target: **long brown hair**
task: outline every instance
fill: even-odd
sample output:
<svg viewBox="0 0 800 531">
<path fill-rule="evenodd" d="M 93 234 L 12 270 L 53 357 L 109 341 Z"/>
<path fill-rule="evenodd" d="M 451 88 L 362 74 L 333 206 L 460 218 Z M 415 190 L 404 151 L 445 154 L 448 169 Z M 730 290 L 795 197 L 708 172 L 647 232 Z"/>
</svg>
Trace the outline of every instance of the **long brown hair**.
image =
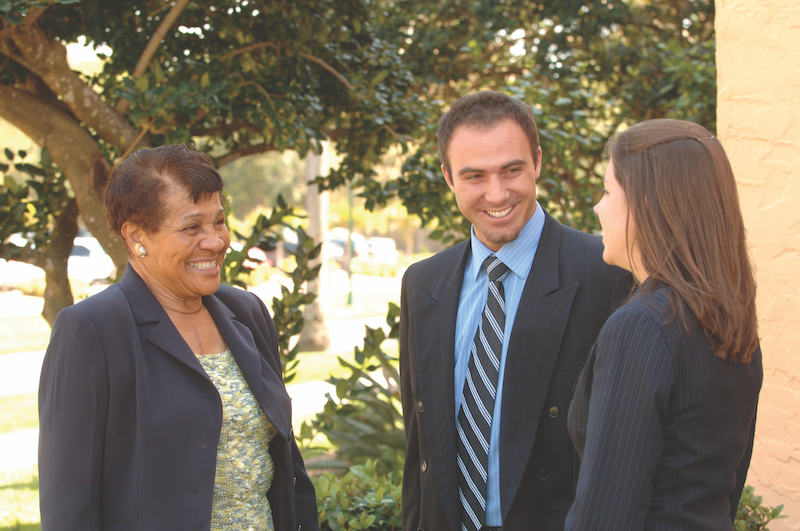
<svg viewBox="0 0 800 531">
<path fill-rule="evenodd" d="M 728 361 L 748 363 L 758 344 L 755 301 L 756 285 L 746 245 L 746 233 L 740 209 L 737 188 L 729 161 L 719 140 L 699 124 L 671 119 L 658 119 L 639 123 L 614 136 L 607 147 L 616 178 L 627 197 L 629 214 L 635 227 L 635 244 L 641 252 L 643 266 L 650 276 L 642 291 L 654 290 L 661 282 L 673 288 L 672 312 L 690 329 L 681 298 L 700 323 L 716 355 Z"/>
</svg>

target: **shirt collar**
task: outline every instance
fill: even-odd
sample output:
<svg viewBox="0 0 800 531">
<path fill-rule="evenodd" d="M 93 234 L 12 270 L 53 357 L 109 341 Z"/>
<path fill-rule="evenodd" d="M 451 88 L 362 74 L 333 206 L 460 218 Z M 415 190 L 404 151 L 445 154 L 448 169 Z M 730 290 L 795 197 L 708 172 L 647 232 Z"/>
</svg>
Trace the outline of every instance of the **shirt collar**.
<svg viewBox="0 0 800 531">
<path fill-rule="evenodd" d="M 544 224 L 545 218 L 543 210 L 537 200 L 537 206 L 534 213 L 525 225 L 516 239 L 506 243 L 496 252 L 490 249 L 478 239 L 473 225 L 471 229 L 471 246 L 472 258 L 468 271 L 469 277 L 476 281 L 480 273 L 483 269 L 482 264 L 487 257 L 493 254 L 503 262 L 514 274 L 523 279 L 527 278 L 534 257 L 534 253 L 539 241 Z"/>
</svg>

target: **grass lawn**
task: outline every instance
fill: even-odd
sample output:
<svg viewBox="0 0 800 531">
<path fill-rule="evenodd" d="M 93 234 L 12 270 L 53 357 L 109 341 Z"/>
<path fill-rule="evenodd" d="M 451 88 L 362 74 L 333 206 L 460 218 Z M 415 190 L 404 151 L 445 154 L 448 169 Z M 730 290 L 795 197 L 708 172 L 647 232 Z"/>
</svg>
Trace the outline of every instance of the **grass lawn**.
<svg viewBox="0 0 800 531">
<path fill-rule="evenodd" d="M 0 354 L 28 351 L 45 350 L 49 342 L 50 332 L 50 327 L 41 315 L 27 315 L 23 316 L 0 317 Z"/>
<path fill-rule="evenodd" d="M 37 531 L 41 530 L 39 507 L 39 491 L 38 468 L 35 466 L 29 470 L 0 471 L 0 531 Z"/>
<path fill-rule="evenodd" d="M 38 427 L 38 413 L 37 392 L 13 395 L 0 397 L 0 434 L 10 433 L 16 431 L 26 430 Z"/>
</svg>

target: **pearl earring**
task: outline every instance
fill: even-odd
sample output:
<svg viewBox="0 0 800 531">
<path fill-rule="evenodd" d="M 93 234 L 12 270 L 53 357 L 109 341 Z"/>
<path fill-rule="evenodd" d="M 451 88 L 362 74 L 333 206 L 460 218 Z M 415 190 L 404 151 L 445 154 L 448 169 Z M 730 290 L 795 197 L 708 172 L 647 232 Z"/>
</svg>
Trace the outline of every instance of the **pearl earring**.
<svg viewBox="0 0 800 531">
<path fill-rule="evenodd" d="M 138 255 L 143 258 L 147 255 L 147 252 L 145 248 L 141 243 L 137 243 L 135 246 L 135 250 Z"/>
</svg>

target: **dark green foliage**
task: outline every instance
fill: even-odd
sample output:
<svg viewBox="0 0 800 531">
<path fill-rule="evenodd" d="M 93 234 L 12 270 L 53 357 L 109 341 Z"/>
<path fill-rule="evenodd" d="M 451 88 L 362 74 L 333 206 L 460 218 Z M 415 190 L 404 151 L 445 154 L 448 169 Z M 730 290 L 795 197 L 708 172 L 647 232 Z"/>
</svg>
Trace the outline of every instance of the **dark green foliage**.
<svg viewBox="0 0 800 531">
<path fill-rule="evenodd" d="M 787 516 L 781 514 L 783 508 L 783 504 L 776 507 L 766 507 L 762 505 L 762 496 L 755 496 L 754 488 L 750 486 L 746 486 L 743 491 L 739 503 L 734 527 L 736 531 L 768 531 L 767 524 L 774 519 L 786 518 Z"/>
<path fill-rule="evenodd" d="M 274 297 L 272 303 L 273 319 L 278 335 L 278 345 L 282 363 L 284 383 L 290 383 L 296 375 L 298 347 L 289 348 L 290 340 L 302 330 L 303 322 L 302 307 L 315 299 L 317 294 L 305 292 L 306 282 L 314 279 L 319 275 L 320 265 L 310 266 L 310 262 L 318 258 L 321 251 L 321 244 L 316 244 L 313 239 L 306 234 L 301 226 L 293 229 L 297 233 L 298 244 L 293 250 L 287 249 L 296 258 L 296 266 L 294 270 L 287 273 L 292 280 L 292 291 L 281 285 L 281 298 Z M 234 232 L 234 236 L 243 241 L 242 248 L 238 250 L 231 249 L 226 256 L 222 276 L 222 282 L 229 285 L 237 285 L 246 289 L 246 285 L 240 276 L 249 275 L 253 269 L 246 261 L 258 261 L 247 256 L 248 250 L 254 246 L 266 251 L 274 251 L 285 227 L 293 228 L 287 220 L 299 216 L 294 207 L 287 205 L 280 195 L 276 205 L 269 217 L 259 214 L 248 237 Z"/>
<path fill-rule="evenodd" d="M 410 212 L 438 229 L 432 236 L 462 240 L 465 227 L 444 186 L 436 153 L 436 121 L 451 100 L 477 89 L 502 90 L 532 105 L 539 124 L 544 160 L 538 187 L 541 204 L 563 223 L 591 232 L 600 229 L 591 208 L 597 200 L 602 168 L 602 152 L 606 139 L 621 127 L 652 118 L 668 117 L 697 121 L 713 132 L 716 127 L 716 82 L 714 34 L 714 3 L 710 0 L 684 0 L 641 3 L 592 0 L 531 3 L 527 2 L 436 0 L 426 2 L 394 0 L 375 12 L 376 34 L 401 43 L 405 60 L 433 114 L 419 128 L 418 151 L 407 161 L 401 180 L 386 185 L 387 193 L 397 193 Z M 397 41 L 396 28 L 400 28 L 401 41 Z"/>
<path fill-rule="evenodd" d="M 343 467 L 353 463 L 363 463 L 370 459 L 381 472 L 401 470 L 405 454 L 405 442 L 399 393 L 399 378 L 394 359 L 389 357 L 380 347 L 387 336 L 383 330 L 366 327 L 366 335 L 363 348 L 355 347 L 355 365 L 339 358 L 340 364 L 352 372 L 348 378 L 331 377 L 328 382 L 336 386 L 336 399 L 327 394 L 328 400 L 323 411 L 319 413 L 313 421 L 304 423 L 300 432 L 300 440 L 307 449 L 318 432 L 324 434 L 335 448 L 337 458 L 333 461 L 315 462 L 312 467 L 321 468 Z M 390 302 L 387 323 L 390 327 L 389 338 L 397 338 L 399 333 L 399 307 Z"/>
<path fill-rule="evenodd" d="M 64 210 L 72 199 L 64 175 L 53 163 L 48 151 L 43 148 L 38 165 L 23 161 L 27 158 L 27 152 L 20 150 L 15 154 L 10 148 L 4 148 L 6 162 L 0 163 L 0 176 L 4 182 L 0 186 L 0 257 L 7 259 L 19 258 L 23 249 L 12 243 L 6 241 L 12 234 L 20 233 L 30 240 L 25 252 L 42 256 L 48 252 L 54 227 L 54 221 Z M 19 183 L 8 173 L 12 167 L 20 174 L 25 175 L 25 183 Z"/>
<path fill-rule="evenodd" d="M 345 475 L 338 477 L 330 473 L 315 479 L 318 512 L 321 531 L 347 531 L 351 530 L 392 531 L 401 530 L 401 505 L 402 483 L 400 474 L 380 474 L 375 463 L 370 461 L 363 465 L 352 466 Z"/>
</svg>

